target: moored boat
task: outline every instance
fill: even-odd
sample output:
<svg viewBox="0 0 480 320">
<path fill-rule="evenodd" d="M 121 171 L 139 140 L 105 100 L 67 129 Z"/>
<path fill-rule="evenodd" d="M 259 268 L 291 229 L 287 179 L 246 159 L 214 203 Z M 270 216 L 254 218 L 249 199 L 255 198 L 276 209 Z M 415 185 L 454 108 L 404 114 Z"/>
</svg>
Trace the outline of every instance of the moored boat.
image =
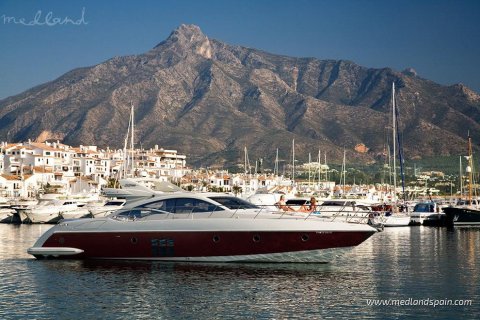
<svg viewBox="0 0 480 320">
<path fill-rule="evenodd" d="M 386 214 L 381 220 L 385 228 L 386 227 L 402 227 L 409 226 L 411 218 L 409 214 L 403 213 L 391 213 L 390 215 Z"/>
<path fill-rule="evenodd" d="M 466 168 L 466 172 L 468 175 L 468 199 L 460 201 L 457 205 L 453 206 L 446 207 L 442 209 L 446 215 L 446 222 L 447 226 L 457 226 L 480 225 L 480 207 L 477 199 L 473 199 L 473 163 L 472 140 L 469 134 L 468 139 L 468 156 L 466 156 L 468 163 Z"/>
<path fill-rule="evenodd" d="M 457 226 L 480 225 L 480 208 L 474 205 L 465 205 L 463 206 L 452 206 L 446 207 L 442 209 L 446 216 L 446 224 L 450 226 Z"/>
<path fill-rule="evenodd" d="M 84 210 L 78 211 L 81 206 L 86 205 L 83 203 L 79 203 L 79 202 L 66 199 L 67 200 L 54 200 L 46 202 L 45 203 L 27 208 L 24 212 L 27 218 L 30 223 L 54 223 L 58 222 L 61 218 L 78 218 L 87 214 L 89 214 L 88 210 Z"/>
<path fill-rule="evenodd" d="M 15 210 L 9 207 L 4 207 L 0 206 L 0 223 L 12 223 L 14 218 Z"/>
<path fill-rule="evenodd" d="M 410 215 L 410 225 L 426 225 L 430 226 L 441 225 L 445 220 L 445 214 L 440 211 L 440 205 L 432 200 L 427 202 L 420 202 L 415 205 L 413 211 Z"/>
</svg>

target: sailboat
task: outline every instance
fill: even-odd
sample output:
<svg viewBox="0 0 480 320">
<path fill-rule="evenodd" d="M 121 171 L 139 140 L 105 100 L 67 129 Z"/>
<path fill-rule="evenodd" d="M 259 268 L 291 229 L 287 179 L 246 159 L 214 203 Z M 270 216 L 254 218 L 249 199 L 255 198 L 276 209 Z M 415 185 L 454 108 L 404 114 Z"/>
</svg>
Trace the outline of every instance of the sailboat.
<svg viewBox="0 0 480 320">
<path fill-rule="evenodd" d="M 446 207 L 442 209 L 446 215 L 446 223 L 448 226 L 461 225 L 480 225 L 480 208 L 478 204 L 478 200 L 473 198 L 473 162 L 472 143 L 470 135 L 468 135 L 468 154 L 467 158 L 468 164 L 466 168 L 466 172 L 468 175 L 468 196 L 467 200 L 461 202 L 455 206 Z"/>
<path fill-rule="evenodd" d="M 397 134 L 397 113 L 395 101 L 395 83 L 392 83 L 392 121 L 393 161 L 393 181 L 394 187 L 392 195 L 392 211 L 385 214 L 382 220 L 384 227 L 391 227 L 408 226 L 410 222 L 410 217 L 408 213 L 398 212 L 397 200 L 396 191 L 397 186 L 396 171 L 396 144 L 399 140 Z M 403 161 L 402 156 L 400 151 L 400 161 Z M 402 172 L 403 175 L 403 169 Z"/>
</svg>

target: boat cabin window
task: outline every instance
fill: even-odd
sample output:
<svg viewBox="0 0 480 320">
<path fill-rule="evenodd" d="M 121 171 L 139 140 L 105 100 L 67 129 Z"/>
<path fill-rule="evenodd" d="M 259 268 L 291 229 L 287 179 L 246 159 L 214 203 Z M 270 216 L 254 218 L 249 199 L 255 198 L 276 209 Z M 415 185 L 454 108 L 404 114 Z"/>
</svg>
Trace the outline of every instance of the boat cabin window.
<svg viewBox="0 0 480 320">
<path fill-rule="evenodd" d="M 309 205 L 310 203 L 310 201 L 305 199 L 290 199 L 286 201 L 286 205 L 289 206 L 296 206 Z"/>
<path fill-rule="evenodd" d="M 471 199 L 473 200 L 459 200 L 457 201 L 457 205 L 477 205 L 478 203 L 479 202 L 475 199 Z"/>
<path fill-rule="evenodd" d="M 104 206 L 119 206 L 124 204 L 126 202 L 124 201 L 113 200 L 111 201 L 106 202 Z"/>
<path fill-rule="evenodd" d="M 354 206 L 355 204 L 355 202 L 353 201 L 324 201 L 322 204 L 322 206 L 342 206 L 340 207 L 349 206 Z"/>
<path fill-rule="evenodd" d="M 242 199 L 236 197 L 220 196 L 211 196 L 209 198 L 219 203 L 228 208 L 233 210 L 240 209 L 259 209 L 259 207 L 249 202 Z"/>
<path fill-rule="evenodd" d="M 434 204 L 424 203 L 419 203 L 421 204 L 416 204 L 414 208 L 414 212 L 434 212 Z"/>
<path fill-rule="evenodd" d="M 214 204 L 205 201 L 200 199 L 190 198 L 177 198 L 175 199 L 169 199 L 161 200 L 149 203 L 140 207 L 144 208 L 148 208 L 160 210 L 165 211 L 171 213 L 188 213 L 205 212 L 220 211 L 224 209 Z"/>
<path fill-rule="evenodd" d="M 134 220 L 145 217 L 152 214 L 153 213 L 157 213 L 147 209 L 144 210 L 136 208 L 131 210 L 119 211 L 116 215 L 116 217 L 122 219 L 122 218 L 130 220 Z"/>
</svg>

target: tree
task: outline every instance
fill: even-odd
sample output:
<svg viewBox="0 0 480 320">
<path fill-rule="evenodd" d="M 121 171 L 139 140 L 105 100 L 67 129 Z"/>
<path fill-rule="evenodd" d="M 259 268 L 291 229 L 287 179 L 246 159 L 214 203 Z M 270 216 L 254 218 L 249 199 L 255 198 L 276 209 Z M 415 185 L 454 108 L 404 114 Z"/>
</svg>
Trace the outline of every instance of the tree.
<svg viewBox="0 0 480 320">
<path fill-rule="evenodd" d="M 232 190 L 235 195 L 236 196 L 241 193 L 242 193 L 242 187 L 238 186 L 239 185 L 234 185 L 232 188 Z"/>
</svg>

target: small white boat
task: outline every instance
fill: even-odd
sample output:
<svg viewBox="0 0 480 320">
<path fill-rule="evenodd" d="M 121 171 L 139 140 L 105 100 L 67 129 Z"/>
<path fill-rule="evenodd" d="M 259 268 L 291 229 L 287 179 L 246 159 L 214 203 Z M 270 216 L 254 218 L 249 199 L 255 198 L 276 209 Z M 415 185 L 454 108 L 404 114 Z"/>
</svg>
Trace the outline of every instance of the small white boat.
<svg viewBox="0 0 480 320">
<path fill-rule="evenodd" d="M 75 201 L 69 200 L 56 200 L 48 201 L 42 204 L 36 205 L 26 209 L 24 212 L 26 215 L 30 223 L 54 223 L 58 222 L 61 218 L 76 218 L 79 213 L 78 209 L 86 204 Z M 80 212 L 84 215 L 89 214 L 88 210 L 84 210 Z M 70 217 L 69 212 L 72 212 Z"/>
<path fill-rule="evenodd" d="M 358 200 L 346 199 L 327 199 L 317 206 L 317 211 L 321 216 L 333 218 L 337 221 L 343 221 L 351 223 L 372 223 L 372 210 L 370 204 L 362 203 Z"/>
<path fill-rule="evenodd" d="M 409 214 L 403 213 L 391 213 L 389 216 L 387 212 L 380 220 L 384 226 L 385 227 L 402 227 L 409 226 L 411 218 Z"/>
<path fill-rule="evenodd" d="M 432 201 L 428 202 L 421 202 L 416 204 L 411 214 L 411 218 L 410 225 L 431 225 L 432 221 L 436 220 L 440 221 L 441 219 L 438 215 L 446 215 L 440 210 L 441 206 L 435 202 Z"/>
</svg>

